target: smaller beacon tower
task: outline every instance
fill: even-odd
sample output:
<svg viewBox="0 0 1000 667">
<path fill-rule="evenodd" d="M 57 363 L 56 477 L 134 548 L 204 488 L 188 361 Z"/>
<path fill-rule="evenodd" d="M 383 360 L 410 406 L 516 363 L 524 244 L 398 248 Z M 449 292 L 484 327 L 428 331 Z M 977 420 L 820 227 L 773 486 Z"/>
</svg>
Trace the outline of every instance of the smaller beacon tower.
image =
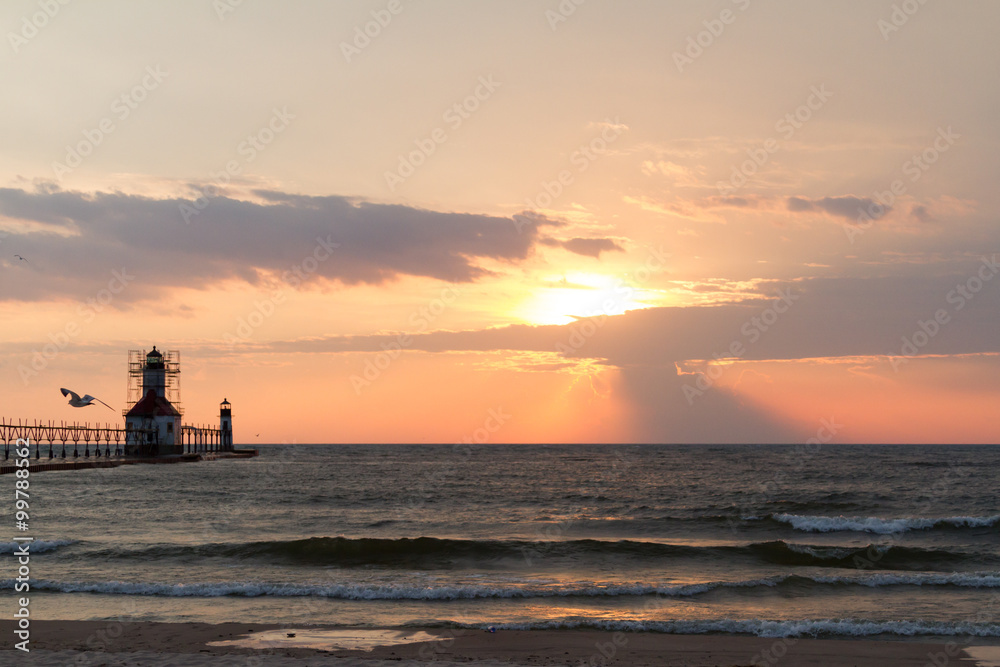
<svg viewBox="0 0 1000 667">
<path fill-rule="evenodd" d="M 232 426 L 231 405 L 225 398 L 220 405 L 220 417 L 221 447 L 222 451 L 230 451 L 233 449 Z"/>
</svg>

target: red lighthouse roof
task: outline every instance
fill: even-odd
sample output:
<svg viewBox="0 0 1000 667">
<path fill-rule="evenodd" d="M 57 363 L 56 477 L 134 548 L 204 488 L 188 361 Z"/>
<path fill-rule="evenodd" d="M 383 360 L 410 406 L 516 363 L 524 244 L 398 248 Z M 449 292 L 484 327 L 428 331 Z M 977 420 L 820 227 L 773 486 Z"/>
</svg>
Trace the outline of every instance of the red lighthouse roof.
<svg viewBox="0 0 1000 667">
<path fill-rule="evenodd" d="M 169 401 L 162 397 L 158 396 L 155 389 L 150 389 L 143 398 L 134 405 L 125 416 L 129 417 L 136 416 L 180 416 L 180 413 L 172 405 Z"/>
</svg>

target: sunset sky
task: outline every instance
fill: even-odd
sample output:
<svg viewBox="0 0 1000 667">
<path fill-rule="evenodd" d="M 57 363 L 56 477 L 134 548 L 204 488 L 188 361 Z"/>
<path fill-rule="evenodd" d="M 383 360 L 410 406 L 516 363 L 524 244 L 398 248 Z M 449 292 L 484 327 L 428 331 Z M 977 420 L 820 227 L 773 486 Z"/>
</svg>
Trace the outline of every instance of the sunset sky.
<svg viewBox="0 0 1000 667">
<path fill-rule="evenodd" d="M 223 0 L 73 2 L 12 0 L 0 6 L 2 94 L 0 160 L 0 418 L 121 420 L 102 406 L 74 410 L 57 391 L 63 386 L 125 408 L 128 349 L 180 350 L 185 422 L 216 423 L 222 397 L 231 400 L 237 442 L 807 442 L 1000 442 L 1000 217 L 1000 51 L 998 2 L 839 1 L 381 0 L 370 2 Z"/>
</svg>

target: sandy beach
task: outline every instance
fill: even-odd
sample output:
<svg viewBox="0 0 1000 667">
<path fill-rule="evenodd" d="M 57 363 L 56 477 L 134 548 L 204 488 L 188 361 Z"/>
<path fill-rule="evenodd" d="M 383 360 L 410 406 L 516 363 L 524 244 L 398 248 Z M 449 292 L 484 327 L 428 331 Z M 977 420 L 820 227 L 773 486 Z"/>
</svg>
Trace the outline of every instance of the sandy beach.
<svg viewBox="0 0 1000 667">
<path fill-rule="evenodd" d="M 440 665 L 568 665 L 726 667 L 779 664 L 785 667 L 869 667 L 882 666 L 919 667 L 929 664 L 973 665 L 955 645 L 889 641 L 778 639 L 714 635 L 687 636 L 652 633 L 621 633 L 586 631 L 472 631 L 438 629 L 365 631 L 332 627 L 298 627 L 236 623 L 222 624 L 95 621 L 38 621 L 32 623 L 29 655 L 14 649 L 14 624 L 10 621 L 0 622 L 0 661 L 4 664 L 49 665 L 138 666 L 265 665 L 389 665 L 434 663 Z M 254 648 L 227 643 L 258 637 Z M 431 635 L 434 640 L 410 642 Z"/>
</svg>

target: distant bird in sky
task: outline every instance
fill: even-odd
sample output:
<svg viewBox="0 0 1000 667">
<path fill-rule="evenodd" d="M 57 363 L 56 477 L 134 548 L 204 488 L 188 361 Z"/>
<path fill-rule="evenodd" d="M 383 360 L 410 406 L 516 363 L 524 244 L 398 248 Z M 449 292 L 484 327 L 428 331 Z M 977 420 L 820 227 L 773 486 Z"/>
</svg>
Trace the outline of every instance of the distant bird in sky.
<svg viewBox="0 0 1000 667">
<path fill-rule="evenodd" d="M 14 256 L 21 261 L 29 262 L 24 257 L 18 254 L 15 254 Z"/>
<path fill-rule="evenodd" d="M 69 404 L 74 407 L 86 407 L 92 405 L 94 401 L 96 401 L 107 407 L 114 412 L 114 408 L 113 408 L 99 399 L 88 394 L 85 395 L 81 398 L 77 393 L 62 387 L 60 390 L 63 396 L 70 396 Z"/>
</svg>

